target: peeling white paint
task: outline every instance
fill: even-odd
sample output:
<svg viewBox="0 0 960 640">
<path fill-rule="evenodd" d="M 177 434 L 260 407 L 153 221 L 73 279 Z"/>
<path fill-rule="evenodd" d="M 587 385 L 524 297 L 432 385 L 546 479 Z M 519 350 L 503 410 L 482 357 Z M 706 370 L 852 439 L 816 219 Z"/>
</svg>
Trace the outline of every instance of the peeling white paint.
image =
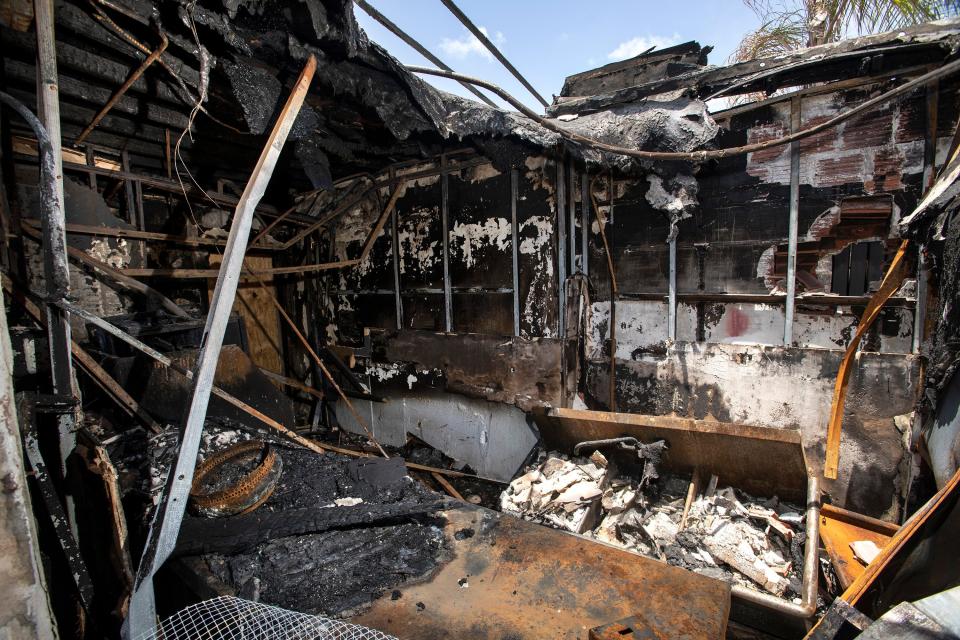
<svg viewBox="0 0 960 640">
<path fill-rule="evenodd" d="M 526 158 L 525 165 L 528 170 L 524 173 L 525 177 L 535 190 L 540 189 L 545 190 L 548 194 L 546 200 L 551 210 L 555 210 L 555 189 L 554 180 L 548 175 L 547 164 L 548 166 L 547 158 L 542 156 L 531 156 Z"/>
<path fill-rule="evenodd" d="M 408 387 L 408 389 L 412 390 L 413 386 L 418 380 L 417 376 L 411 374 L 409 375 L 408 375 L 406 380 Z"/>
<path fill-rule="evenodd" d="M 534 328 L 534 335 L 545 337 L 555 337 L 555 330 L 546 320 L 546 315 L 544 306 L 547 294 L 554 285 L 554 268 L 552 252 L 552 240 L 554 225 L 552 218 L 544 216 L 532 216 L 520 224 L 518 231 L 522 239 L 517 250 L 520 254 L 533 256 L 538 259 L 528 292 L 523 303 L 522 321 L 522 336 L 533 337 L 525 328 Z M 530 228 L 534 233 L 529 233 Z"/>
<path fill-rule="evenodd" d="M 523 238 L 521 241 L 518 249 L 521 254 L 534 255 L 538 255 L 542 247 L 551 241 L 554 226 L 554 222 L 551 218 L 543 216 L 533 216 L 520 223 L 518 231 L 523 235 L 524 230 L 528 228 L 532 228 L 536 230 L 536 235 Z M 552 275 L 553 269 L 552 260 L 546 265 Z"/>
<path fill-rule="evenodd" d="M 416 273 L 423 274 L 427 272 L 441 260 L 438 240 L 428 241 L 433 220 L 437 215 L 436 209 L 422 208 L 409 213 L 398 230 L 398 238 L 401 259 L 399 263 L 400 273 L 405 274 L 410 270 Z"/>
<path fill-rule="evenodd" d="M 485 164 L 472 167 L 464 170 L 464 178 L 470 182 L 473 183 L 481 182 L 501 175 L 501 172 L 496 169 L 492 164 Z"/>
<path fill-rule="evenodd" d="M 381 382 L 389 380 L 401 374 L 402 366 L 396 363 L 382 364 L 384 363 L 370 363 L 365 370 L 365 374 L 370 377 L 374 378 Z"/>
<path fill-rule="evenodd" d="M 472 267 L 475 262 L 474 251 L 479 249 L 486 245 L 495 247 L 501 251 L 508 251 L 511 233 L 511 225 L 506 218 L 498 217 L 496 218 L 489 218 L 482 223 L 458 223 L 450 230 L 451 247 L 459 250 L 467 267 Z"/>
</svg>

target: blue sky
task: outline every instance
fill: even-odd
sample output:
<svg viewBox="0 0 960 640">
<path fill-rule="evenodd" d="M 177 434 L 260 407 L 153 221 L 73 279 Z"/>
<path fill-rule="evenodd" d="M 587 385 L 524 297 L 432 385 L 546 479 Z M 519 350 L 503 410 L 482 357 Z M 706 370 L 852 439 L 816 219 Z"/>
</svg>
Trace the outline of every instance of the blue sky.
<svg viewBox="0 0 960 640">
<path fill-rule="evenodd" d="M 724 63 L 743 35 L 758 25 L 757 17 L 739 0 L 593 0 L 458 0 L 457 4 L 498 46 L 512 63 L 548 101 L 560 90 L 566 76 L 635 55 L 654 45 L 659 48 L 691 40 L 715 47 L 708 58 L 711 64 Z M 539 104 L 483 47 L 438 0 L 367 0 L 376 8 L 456 71 L 493 81 L 539 112 Z M 357 20 L 369 36 L 405 64 L 432 65 L 356 7 Z M 443 90 L 472 97 L 459 83 L 439 78 L 426 78 Z"/>
</svg>

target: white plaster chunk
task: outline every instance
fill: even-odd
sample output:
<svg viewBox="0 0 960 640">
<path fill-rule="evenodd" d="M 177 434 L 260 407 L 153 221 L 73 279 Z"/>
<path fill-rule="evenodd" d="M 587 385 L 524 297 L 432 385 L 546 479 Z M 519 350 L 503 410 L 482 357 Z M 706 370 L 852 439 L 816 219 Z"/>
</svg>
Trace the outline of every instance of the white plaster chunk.
<svg viewBox="0 0 960 640">
<path fill-rule="evenodd" d="M 881 550 L 873 541 L 867 540 L 860 540 L 849 543 L 850 547 L 853 552 L 856 559 L 865 565 L 869 565 L 879 554 Z"/>
<path fill-rule="evenodd" d="M 675 217 L 683 218 L 691 215 L 689 211 L 697 205 L 698 182 L 690 175 L 677 175 L 673 177 L 665 184 L 663 178 L 651 173 L 647 178 L 649 185 L 645 198 L 650 205 Z"/>
</svg>

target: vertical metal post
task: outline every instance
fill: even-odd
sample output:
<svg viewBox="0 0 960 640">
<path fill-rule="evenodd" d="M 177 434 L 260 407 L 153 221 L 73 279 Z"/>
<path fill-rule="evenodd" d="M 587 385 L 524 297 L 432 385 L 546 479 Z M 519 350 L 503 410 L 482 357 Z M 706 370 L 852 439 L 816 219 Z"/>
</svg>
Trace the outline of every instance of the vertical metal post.
<svg viewBox="0 0 960 640">
<path fill-rule="evenodd" d="M 143 195 L 142 182 L 139 180 L 135 180 L 134 185 L 136 220 L 134 224 L 140 231 L 146 231 L 144 210 L 143 203 Z"/>
<path fill-rule="evenodd" d="M 400 228 L 399 215 L 395 206 L 390 216 L 390 235 L 393 248 L 393 300 L 397 310 L 397 330 L 403 329 L 403 296 L 400 295 Z"/>
<path fill-rule="evenodd" d="M 447 158 L 444 153 L 441 157 L 441 220 L 443 275 L 444 309 L 445 317 L 445 332 L 453 332 L 452 313 L 452 298 L 449 253 L 449 192 Z"/>
<path fill-rule="evenodd" d="M 568 273 L 571 275 L 577 272 L 576 265 L 577 250 L 576 235 L 576 204 L 575 200 L 576 186 L 576 176 L 574 170 L 572 159 L 568 159 L 568 189 L 567 189 L 569 224 L 569 269 Z"/>
<path fill-rule="evenodd" d="M 939 90 L 939 81 L 934 81 L 927 85 L 925 97 L 926 107 L 926 125 L 924 155 L 923 180 L 922 192 L 926 192 L 932 185 L 935 179 L 938 118 Z"/>
<path fill-rule="evenodd" d="M 926 85 L 926 127 L 924 152 L 923 185 L 922 189 L 924 193 L 931 187 L 936 177 L 936 158 L 939 94 L 940 87 L 938 80 Z M 917 271 L 916 282 L 916 295 L 912 342 L 912 349 L 913 353 L 919 353 L 923 342 L 926 312 L 927 284 L 926 263 L 923 245 L 918 245 Z"/>
<path fill-rule="evenodd" d="M 581 177 L 581 266 L 582 272 L 585 276 L 589 276 L 589 239 L 591 226 L 590 223 L 590 215 L 591 203 L 589 191 L 589 174 L 585 171 Z"/>
<path fill-rule="evenodd" d="M 913 327 L 912 348 L 913 353 L 920 353 L 924 333 L 926 309 L 927 289 L 926 258 L 925 260 L 924 248 L 921 244 L 918 251 L 915 310 Z"/>
<path fill-rule="evenodd" d="M 404 322 L 404 316 L 401 293 L 400 270 L 400 253 L 398 221 L 398 213 L 395 205 L 391 214 L 392 265 L 393 269 L 394 292 L 396 315 L 396 326 L 397 330 L 402 330 Z M 390 173 L 391 180 L 394 176 L 394 172 L 391 168 Z"/>
<path fill-rule="evenodd" d="M 85 150 L 85 162 L 88 167 L 95 168 L 95 153 L 93 149 L 88 146 Z M 97 190 L 97 177 L 95 171 L 91 170 L 88 174 L 89 185 L 91 189 Z"/>
<path fill-rule="evenodd" d="M 205 325 L 202 343 L 193 375 L 191 399 L 185 418 L 178 456 L 174 467 L 170 470 L 162 498 L 157 506 L 137 575 L 136 587 L 130 602 L 125 637 L 141 637 L 155 628 L 155 609 L 153 576 L 174 549 L 191 487 L 202 433 L 220 352 L 234 302 L 243 264 L 254 212 L 270 180 L 278 158 L 310 86 L 316 67 L 316 59 L 311 55 L 268 138 L 236 208 Z"/>
<path fill-rule="evenodd" d="M 53 0 L 34 0 L 37 33 L 38 79 L 38 103 L 40 118 L 49 140 L 49 153 L 53 156 L 54 175 L 50 176 L 52 193 L 42 203 L 43 259 L 47 301 L 45 308 L 54 394 L 75 397 L 77 393 L 73 372 L 71 352 L 71 330 L 67 314 L 53 304 L 69 295 L 69 272 L 66 243 L 60 117 Z M 58 416 L 61 462 L 63 466 L 75 445 L 76 414 L 65 413 Z"/>
<path fill-rule="evenodd" d="M 519 237 L 518 214 L 517 210 L 519 177 L 518 170 L 514 168 L 511 172 L 511 236 L 512 258 L 512 278 L 513 300 L 514 336 L 520 336 L 520 299 L 519 276 Z"/>
<path fill-rule="evenodd" d="M 793 342 L 793 331 L 796 285 L 796 264 L 798 233 L 800 154 L 800 142 L 792 142 L 790 146 L 790 157 L 791 161 L 790 172 L 789 219 L 787 270 L 787 290 L 785 304 L 785 315 L 783 337 L 783 344 L 790 347 Z M 794 97 L 791 101 L 791 133 L 799 130 L 801 123 L 801 97 Z"/>
<path fill-rule="evenodd" d="M 678 230 L 676 221 L 672 221 L 668 239 L 669 251 L 669 281 L 668 285 L 669 289 L 668 300 L 668 339 L 672 342 L 676 340 L 677 314 L 677 240 Z"/>
<path fill-rule="evenodd" d="M 124 184 L 125 202 L 128 218 L 128 222 L 132 225 L 136 226 L 137 214 L 133 181 L 129 179 L 124 179 Z M 130 173 L 130 168 L 129 155 L 127 151 L 121 151 L 121 164 L 122 168 L 125 173 Z"/>
<path fill-rule="evenodd" d="M 558 289 L 558 336 L 562 338 L 566 335 L 565 319 L 566 301 L 565 283 L 566 279 L 566 224 L 565 220 L 566 208 L 566 196 L 565 192 L 566 182 L 564 160 L 560 158 L 557 162 L 556 187 L 556 223 L 558 251 L 557 255 Z"/>
</svg>

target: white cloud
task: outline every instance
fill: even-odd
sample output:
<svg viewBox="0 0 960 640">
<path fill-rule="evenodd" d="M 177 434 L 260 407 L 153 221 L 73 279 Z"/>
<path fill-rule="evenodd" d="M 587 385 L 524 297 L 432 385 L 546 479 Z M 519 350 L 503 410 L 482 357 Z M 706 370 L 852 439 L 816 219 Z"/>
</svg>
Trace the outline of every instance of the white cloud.
<svg viewBox="0 0 960 640">
<path fill-rule="evenodd" d="M 681 38 L 679 34 L 675 33 L 671 36 L 658 36 L 654 35 L 638 36 L 626 41 L 622 42 L 612 51 L 607 55 L 608 59 L 616 61 L 622 60 L 636 56 L 648 50 L 652 47 L 659 49 L 665 48 L 679 43 Z"/>
<path fill-rule="evenodd" d="M 464 35 L 460 38 L 456 39 L 444 38 L 439 45 L 440 49 L 448 56 L 453 58 L 462 59 L 470 55 L 475 54 L 479 55 L 485 58 L 489 61 L 493 61 L 493 56 L 480 41 L 480 40 L 465 30 Z M 480 31 L 498 47 L 501 47 L 506 41 L 504 34 L 498 30 L 492 37 L 485 27 L 481 26 Z"/>
</svg>

